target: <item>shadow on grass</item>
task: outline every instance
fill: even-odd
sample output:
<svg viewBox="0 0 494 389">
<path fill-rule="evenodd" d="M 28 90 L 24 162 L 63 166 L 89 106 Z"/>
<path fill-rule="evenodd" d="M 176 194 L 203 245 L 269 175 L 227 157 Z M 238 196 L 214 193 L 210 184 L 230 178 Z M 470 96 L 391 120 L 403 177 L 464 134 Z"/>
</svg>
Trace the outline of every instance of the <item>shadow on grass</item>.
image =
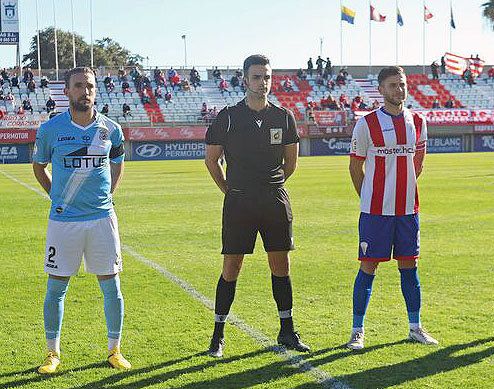
<svg viewBox="0 0 494 389">
<path fill-rule="evenodd" d="M 481 362 L 484 359 L 494 355 L 494 345 L 479 351 L 472 352 L 455 356 L 453 354 L 494 342 L 494 336 L 489 338 L 481 339 L 466 343 L 454 345 L 439 349 L 419 358 L 390 365 L 365 370 L 355 373 L 336 377 L 339 381 L 347 383 L 354 388 L 388 388 L 408 382 L 465 367 Z M 318 365 L 322 362 L 327 363 L 335 359 L 339 355 L 335 354 L 329 357 L 312 362 L 313 365 Z M 392 345 L 393 344 L 381 345 L 368 348 L 367 352 L 380 348 Z M 300 385 L 297 389 L 307 389 L 311 387 L 310 385 Z M 406 342 L 405 340 L 395 344 Z M 360 353 L 367 349 L 363 349 Z"/>
</svg>

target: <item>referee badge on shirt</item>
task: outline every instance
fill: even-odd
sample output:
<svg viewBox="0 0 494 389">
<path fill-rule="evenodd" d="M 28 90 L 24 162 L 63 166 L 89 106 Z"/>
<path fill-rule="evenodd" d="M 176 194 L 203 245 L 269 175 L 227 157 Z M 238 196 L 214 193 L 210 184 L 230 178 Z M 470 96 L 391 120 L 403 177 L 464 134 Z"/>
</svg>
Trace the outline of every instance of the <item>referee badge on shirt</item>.
<svg viewBox="0 0 494 389">
<path fill-rule="evenodd" d="M 282 128 L 272 128 L 271 130 L 270 128 L 270 133 L 271 137 L 270 138 L 270 142 L 272 145 L 277 144 L 282 144 Z"/>
</svg>

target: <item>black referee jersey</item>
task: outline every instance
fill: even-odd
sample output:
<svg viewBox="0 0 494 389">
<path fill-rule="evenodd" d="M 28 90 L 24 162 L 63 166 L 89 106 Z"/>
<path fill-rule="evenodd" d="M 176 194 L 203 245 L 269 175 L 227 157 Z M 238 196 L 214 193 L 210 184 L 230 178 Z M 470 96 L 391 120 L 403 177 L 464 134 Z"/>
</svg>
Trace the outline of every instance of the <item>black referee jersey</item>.
<svg viewBox="0 0 494 389">
<path fill-rule="evenodd" d="M 291 111 L 273 104 L 269 102 L 267 107 L 259 112 L 253 110 L 248 107 L 245 98 L 234 106 L 225 108 L 220 111 L 217 117 L 207 130 L 206 137 L 206 144 L 223 146 L 227 165 L 227 184 L 229 188 L 248 190 L 266 186 L 277 187 L 282 186 L 285 180 L 283 167 L 284 146 L 299 142 L 295 119 Z"/>
</svg>

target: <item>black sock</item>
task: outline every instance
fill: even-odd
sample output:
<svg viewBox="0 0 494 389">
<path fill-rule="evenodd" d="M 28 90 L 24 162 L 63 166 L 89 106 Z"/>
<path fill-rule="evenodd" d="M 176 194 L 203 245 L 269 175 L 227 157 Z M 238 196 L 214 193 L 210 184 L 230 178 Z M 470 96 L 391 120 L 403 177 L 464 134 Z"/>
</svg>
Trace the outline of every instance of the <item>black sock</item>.
<svg viewBox="0 0 494 389">
<path fill-rule="evenodd" d="M 216 290 L 215 311 L 215 325 L 214 330 L 213 337 L 224 337 L 224 328 L 226 320 L 232 304 L 234 300 L 236 285 L 236 280 L 229 282 L 224 279 L 223 276 L 220 276 L 217 286 Z"/>
<path fill-rule="evenodd" d="M 289 276 L 282 277 L 278 277 L 272 274 L 272 286 L 273 296 L 276 302 L 280 317 L 281 332 L 290 332 L 294 331 L 293 321 L 291 312 L 293 304 L 292 293 L 292 288 L 290 278 Z"/>
</svg>

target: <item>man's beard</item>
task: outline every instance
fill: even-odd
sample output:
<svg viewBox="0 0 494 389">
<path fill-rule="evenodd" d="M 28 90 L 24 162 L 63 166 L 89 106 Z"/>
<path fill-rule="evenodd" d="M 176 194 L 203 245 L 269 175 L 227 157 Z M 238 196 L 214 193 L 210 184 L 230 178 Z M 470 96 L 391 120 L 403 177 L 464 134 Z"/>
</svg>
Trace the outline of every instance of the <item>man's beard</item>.
<svg viewBox="0 0 494 389">
<path fill-rule="evenodd" d="M 70 105 L 73 110 L 76 111 L 82 112 L 86 112 L 92 108 L 92 105 L 86 105 L 76 100 L 74 101 L 70 101 Z"/>
</svg>

